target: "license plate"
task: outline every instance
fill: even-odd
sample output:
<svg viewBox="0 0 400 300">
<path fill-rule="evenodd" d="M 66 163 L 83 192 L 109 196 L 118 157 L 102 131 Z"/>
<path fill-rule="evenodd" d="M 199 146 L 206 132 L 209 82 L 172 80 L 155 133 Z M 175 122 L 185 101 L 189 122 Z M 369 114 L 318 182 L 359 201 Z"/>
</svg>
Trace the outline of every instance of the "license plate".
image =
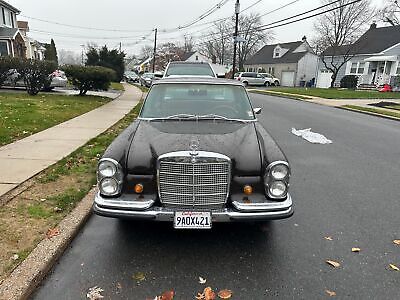
<svg viewBox="0 0 400 300">
<path fill-rule="evenodd" d="M 177 211 L 176 213 L 175 211 L 174 222 L 174 228 L 177 229 L 211 229 L 211 212 L 195 212 L 181 211 Z"/>
</svg>

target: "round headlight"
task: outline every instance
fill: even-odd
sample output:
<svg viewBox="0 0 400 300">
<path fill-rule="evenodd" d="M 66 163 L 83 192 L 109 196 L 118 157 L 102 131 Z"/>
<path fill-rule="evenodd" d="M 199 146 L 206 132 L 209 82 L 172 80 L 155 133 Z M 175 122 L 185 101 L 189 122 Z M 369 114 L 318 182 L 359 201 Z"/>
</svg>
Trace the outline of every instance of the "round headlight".
<svg viewBox="0 0 400 300">
<path fill-rule="evenodd" d="M 287 177 L 289 171 L 287 166 L 283 164 L 279 164 L 272 167 L 271 172 L 271 176 L 276 180 L 281 180 Z"/>
<path fill-rule="evenodd" d="M 105 178 L 100 182 L 100 186 L 99 186 L 101 193 L 107 195 L 111 195 L 115 194 L 118 190 L 118 182 L 113 178 Z"/>
<path fill-rule="evenodd" d="M 102 161 L 99 165 L 98 170 L 102 177 L 111 177 L 115 175 L 117 171 L 117 168 L 115 164 L 110 161 L 104 160 L 106 161 Z"/>
<path fill-rule="evenodd" d="M 272 182 L 269 188 L 269 191 L 272 196 L 276 197 L 280 197 L 284 196 L 287 190 L 287 187 L 285 183 L 281 181 L 274 181 L 276 182 Z"/>
</svg>

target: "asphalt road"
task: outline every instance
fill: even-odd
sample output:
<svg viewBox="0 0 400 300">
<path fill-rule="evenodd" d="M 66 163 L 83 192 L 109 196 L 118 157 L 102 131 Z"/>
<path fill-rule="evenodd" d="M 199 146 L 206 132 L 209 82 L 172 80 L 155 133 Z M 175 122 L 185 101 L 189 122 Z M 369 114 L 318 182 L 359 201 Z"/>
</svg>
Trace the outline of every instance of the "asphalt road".
<svg viewBox="0 0 400 300">
<path fill-rule="evenodd" d="M 252 95 L 254 106 L 263 106 L 263 111 L 259 118 L 284 150 L 292 165 L 291 193 L 296 204 L 296 212 L 292 218 L 273 222 L 269 225 L 229 224 L 215 224 L 211 232 L 174 231 L 171 224 L 137 223 L 123 224 L 117 220 L 93 216 L 68 249 L 33 298 L 38 299 L 85 299 L 87 290 L 95 285 L 104 289 L 105 299 L 151 299 L 166 290 L 175 289 L 177 299 L 191 299 L 208 284 L 216 290 L 227 288 L 233 291 L 233 299 L 265 299 L 269 298 L 294 299 L 312 299 L 329 298 L 325 290 L 334 291 L 339 299 L 398 299 L 400 291 L 400 272 L 389 270 L 389 264 L 400 266 L 400 247 L 391 242 L 400 237 L 400 122 L 393 121 L 304 102 L 261 95 Z M 310 128 L 332 140 L 330 145 L 311 144 L 291 133 L 292 126 L 298 129 Z M 327 259 L 338 261 L 341 265 L 337 270 L 325 263 Z M 133 278 L 142 272 L 146 279 L 139 282 Z M 198 284 L 199 275 L 207 279 L 206 285 Z M 361 253 L 352 253 L 351 247 L 361 247 Z M 323 238 L 332 236 L 332 241 Z"/>
</svg>

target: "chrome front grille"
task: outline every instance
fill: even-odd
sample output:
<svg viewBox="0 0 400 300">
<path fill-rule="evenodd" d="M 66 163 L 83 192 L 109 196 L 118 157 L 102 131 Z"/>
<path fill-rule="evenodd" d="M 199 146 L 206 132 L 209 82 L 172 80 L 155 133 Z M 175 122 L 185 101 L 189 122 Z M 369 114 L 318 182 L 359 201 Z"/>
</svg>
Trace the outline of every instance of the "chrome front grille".
<svg viewBox="0 0 400 300">
<path fill-rule="evenodd" d="M 229 158 L 220 154 L 200 151 L 196 157 L 192 157 L 188 152 L 183 151 L 171 153 L 161 156 L 158 161 L 158 184 L 160 200 L 163 204 L 185 206 L 183 207 L 194 206 L 199 206 L 222 205 L 226 203 L 229 192 L 231 163 Z"/>
</svg>

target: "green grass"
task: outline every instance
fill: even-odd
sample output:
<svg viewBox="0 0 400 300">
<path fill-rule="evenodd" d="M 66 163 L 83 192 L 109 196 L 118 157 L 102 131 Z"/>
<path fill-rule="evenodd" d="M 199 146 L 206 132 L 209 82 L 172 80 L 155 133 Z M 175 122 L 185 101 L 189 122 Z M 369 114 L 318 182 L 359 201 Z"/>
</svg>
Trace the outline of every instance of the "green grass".
<svg viewBox="0 0 400 300">
<path fill-rule="evenodd" d="M 0 146 L 10 143 L 58 124 L 92 110 L 110 101 L 110 99 L 96 96 L 84 96 L 86 97 L 46 94 L 40 94 L 36 96 L 30 96 L 25 93 L 0 93 Z"/>
<path fill-rule="evenodd" d="M 397 112 L 393 111 L 393 112 L 376 108 L 363 107 L 359 106 L 351 105 L 346 105 L 342 107 L 366 112 L 370 112 L 379 114 L 393 117 L 398 118 L 400 119 L 400 112 Z"/>
<path fill-rule="evenodd" d="M 136 84 L 131 83 L 131 84 L 140 89 L 143 93 L 147 93 L 149 90 L 150 89 L 144 86 L 139 85 L 141 84 L 134 83 Z"/>
<path fill-rule="evenodd" d="M 332 89 L 310 88 L 293 88 L 277 87 L 275 88 L 271 88 L 268 90 L 278 92 L 303 95 L 307 96 L 311 96 L 330 99 L 400 99 L 400 92 L 383 93 L 376 91 L 349 90 L 347 89 Z"/>
<path fill-rule="evenodd" d="M 309 97 L 307 97 L 299 95 L 286 94 L 274 93 L 267 90 L 251 90 L 248 92 L 259 94 L 269 95 L 277 97 L 287 98 L 294 99 L 303 99 L 301 100 L 309 99 Z"/>
<path fill-rule="evenodd" d="M 118 82 L 111 82 L 110 88 L 116 90 L 120 91 L 124 91 L 124 89 L 123 84 L 122 84 Z"/>
</svg>

